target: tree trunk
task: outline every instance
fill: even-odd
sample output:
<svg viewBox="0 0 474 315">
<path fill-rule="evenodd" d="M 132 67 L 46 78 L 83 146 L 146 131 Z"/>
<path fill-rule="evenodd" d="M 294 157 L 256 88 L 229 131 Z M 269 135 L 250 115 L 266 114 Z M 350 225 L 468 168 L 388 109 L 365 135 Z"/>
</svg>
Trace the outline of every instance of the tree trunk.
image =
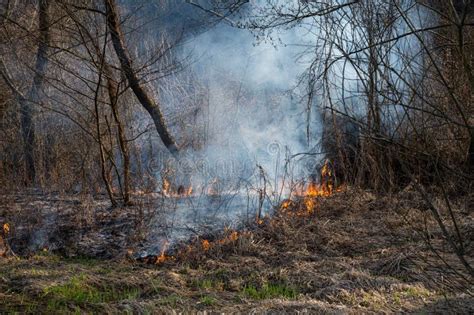
<svg viewBox="0 0 474 315">
<path fill-rule="evenodd" d="M 107 86 L 109 98 L 110 103 L 114 119 L 117 126 L 119 146 L 122 154 L 123 162 L 123 169 L 124 183 L 123 192 L 124 204 L 126 205 L 130 204 L 130 158 L 128 146 L 126 139 L 124 126 L 119 114 L 118 107 L 118 101 L 117 96 L 118 88 L 117 83 L 111 78 L 112 72 L 110 68 L 106 62 L 104 65 L 104 71 L 107 78 Z"/>
<path fill-rule="evenodd" d="M 101 174 L 108 195 L 112 205 L 112 207 L 116 207 L 117 203 L 114 197 L 112 188 L 106 168 L 106 163 L 104 146 L 101 135 L 100 121 L 99 108 L 99 99 L 98 101 L 100 91 L 102 72 L 99 72 L 99 76 L 95 93 L 94 101 L 94 105 L 96 124 L 97 139 L 98 141 L 100 158 Z"/>
<path fill-rule="evenodd" d="M 26 98 L 20 97 L 19 100 L 20 105 L 21 127 L 23 142 L 23 147 L 26 167 L 27 181 L 28 184 L 35 182 L 36 178 L 35 161 L 34 152 L 35 132 L 32 103 L 39 101 L 39 94 L 43 84 L 48 61 L 47 54 L 50 36 L 49 31 L 49 16 L 48 12 L 49 4 L 49 0 L 39 0 L 39 40 L 35 66 L 35 73 L 32 85 Z"/>
<path fill-rule="evenodd" d="M 140 81 L 132 66 L 132 62 L 126 46 L 123 34 L 120 28 L 120 23 L 116 0 L 104 0 L 107 13 L 107 21 L 111 36 L 114 49 L 119 59 L 123 73 L 124 73 L 134 93 L 143 107 L 147 110 L 155 124 L 155 127 L 161 139 L 168 150 L 177 158 L 178 148 L 165 123 L 164 118 L 158 103 L 151 97 L 150 93 Z"/>
</svg>

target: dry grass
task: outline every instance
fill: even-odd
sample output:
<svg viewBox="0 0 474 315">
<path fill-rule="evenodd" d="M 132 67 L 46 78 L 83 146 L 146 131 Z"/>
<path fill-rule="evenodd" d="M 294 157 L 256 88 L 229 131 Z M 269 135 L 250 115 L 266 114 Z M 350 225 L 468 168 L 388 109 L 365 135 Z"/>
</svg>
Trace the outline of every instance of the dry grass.
<svg viewBox="0 0 474 315">
<path fill-rule="evenodd" d="M 442 261 L 429 250 L 420 232 L 425 226 L 421 217 L 422 202 L 408 192 L 395 196 L 378 197 L 366 192 L 349 190 L 324 200 L 313 215 L 305 217 L 281 215 L 258 226 L 250 233 L 240 234 L 236 240 L 224 232 L 225 242 L 214 241 L 209 249 L 203 247 L 198 240 L 174 259 L 157 266 L 125 260 L 68 259 L 45 252 L 27 259 L 2 259 L 0 266 L 0 312 L 40 313 L 53 312 L 99 312 L 170 313 L 174 310 L 189 312 L 208 310 L 224 312 L 287 313 L 305 312 L 334 314 L 345 313 L 473 313 L 472 285 L 466 280 L 456 259 L 447 249 L 443 250 L 436 227 L 429 219 L 425 221 L 431 231 L 433 244 L 437 244 L 443 259 L 454 267 L 454 271 L 448 270 Z M 468 214 L 462 222 L 463 228 L 469 231 L 473 218 Z M 472 252 L 472 239 L 467 250 Z"/>
</svg>

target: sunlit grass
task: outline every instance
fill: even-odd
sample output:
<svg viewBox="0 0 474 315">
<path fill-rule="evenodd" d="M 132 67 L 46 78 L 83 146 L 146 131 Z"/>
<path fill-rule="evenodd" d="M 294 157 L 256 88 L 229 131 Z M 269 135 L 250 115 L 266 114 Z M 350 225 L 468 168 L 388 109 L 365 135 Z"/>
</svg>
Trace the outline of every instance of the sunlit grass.
<svg viewBox="0 0 474 315">
<path fill-rule="evenodd" d="M 93 304 L 132 299 L 136 299 L 140 294 L 140 290 L 137 288 L 126 288 L 121 290 L 111 287 L 98 288 L 88 283 L 85 275 L 73 276 L 69 281 L 64 284 L 46 287 L 43 291 L 43 298 L 47 300 L 47 306 L 48 310 L 57 310 L 65 308 L 67 305 L 73 308 L 76 306 L 85 306 L 89 304 Z"/>
<path fill-rule="evenodd" d="M 246 296 L 258 300 L 277 298 L 295 299 L 298 294 L 296 289 L 292 287 L 282 284 L 265 284 L 261 286 L 263 287 L 258 288 L 252 285 L 246 286 L 241 292 Z"/>
<path fill-rule="evenodd" d="M 200 303 L 203 305 L 207 306 L 211 306 L 215 304 L 216 303 L 216 299 L 210 296 L 202 296 L 200 300 Z"/>
</svg>

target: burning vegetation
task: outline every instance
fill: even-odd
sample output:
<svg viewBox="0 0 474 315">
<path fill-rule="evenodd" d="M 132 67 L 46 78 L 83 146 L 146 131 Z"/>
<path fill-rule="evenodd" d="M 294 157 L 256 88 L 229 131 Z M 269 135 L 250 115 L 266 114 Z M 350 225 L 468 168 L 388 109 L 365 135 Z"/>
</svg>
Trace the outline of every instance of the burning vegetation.
<svg viewBox="0 0 474 315">
<path fill-rule="evenodd" d="M 212 239 L 208 239 L 200 237 L 195 238 L 183 243 L 177 244 L 172 248 L 169 248 L 169 241 L 164 241 L 159 255 L 151 255 L 138 258 L 138 261 L 149 264 L 160 265 L 172 263 L 190 261 L 198 257 L 206 255 L 206 252 L 214 250 L 217 248 L 221 249 L 224 247 L 233 247 L 235 243 L 239 241 L 239 240 L 251 238 L 253 232 L 249 231 L 238 231 L 228 228 L 226 228 L 212 237 Z M 129 252 L 129 257 L 133 257 L 132 252 Z"/>
<path fill-rule="evenodd" d="M 193 192 L 193 188 L 192 186 L 186 187 L 182 185 L 180 185 L 176 188 L 174 188 L 171 184 L 169 180 L 165 178 L 163 178 L 162 187 L 162 194 L 167 197 L 173 197 L 177 198 L 191 196 Z"/>
<path fill-rule="evenodd" d="M 474 313 L 472 297 L 474 261 L 474 1 L 384 0 L 283 1 L 279 0 L 156 0 L 152 1 L 112 0 L 32 0 L 0 2 L 0 313 L 153 313 L 167 307 L 173 313 L 208 309 L 256 313 L 306 313 L 393 313 Z M 452 300 L 447 307 L 440 299 Z"/>
<path fill-rule="evenodd" d="M 281 212 L 301 216 L 309 215 L 313 214 L 318 204 L 318 200 L 332 196 L 334 193 L 343 191 L 344 185 L 335 186 L 335 175 L 330 162 L 327 158 L 320 170 L 320 180 L 318 184 L 312 177 L 306 182 L 301 182 L 297 184 L 289 199 L 286 199 L 281 203 L 279 208 Z"/>
<path fill-rule="evenodd" d="M 313 215 L 320 204 L 321 200 L 332 196 L 336 193 L 345 190 L 343 185 L 335 187 L 335 178 L 330 161 L 326 159 L 323 164 L 320 170 L 320 183 L 311 180 L 306 184 L 302 182 L 296 185 L 296 189 L 290 193 L 290 197 L 281 202 L 277 208 L 273 210 L 278 214 L 282 214 L 288 216 L 305 217 Z M 208 239 L 200 237 L 183 244 L 177 244 L 170 250 L 168 240 L 163 243 L 160 254 L 141 257 L 138 259 L 144 262 L 158 265 L 173 261 L 177 259 L 185 260 L 190 256 L 192 257 L 201 252 L 205 253 L 217 246 L 220 247 L 225 245 L 234 243 L 242 237 L 246 238 L 252 235 L 252 224 L 249 225 L 250 230 L 239 231 L 226 228 L 221 232 L 216 232 L 219 236 L 213 239 Z M 177 198 L 192 197 L 192 186 L 187 190 L 189 193 L 183 194 L 171 192 L 171 185 L 166 178 L 163 182 L 163 192 L 166 197 Z M 273 218 L 267 213 L 265 217 L 257 216 L 254 223 L 258 229 L 267 224 L 272 225 Z M 217 186 L 218 181 L 215 178 L 207 187 L 205 191 L 208 196 L 213 197 L 219 196 Z"/>
</svg>

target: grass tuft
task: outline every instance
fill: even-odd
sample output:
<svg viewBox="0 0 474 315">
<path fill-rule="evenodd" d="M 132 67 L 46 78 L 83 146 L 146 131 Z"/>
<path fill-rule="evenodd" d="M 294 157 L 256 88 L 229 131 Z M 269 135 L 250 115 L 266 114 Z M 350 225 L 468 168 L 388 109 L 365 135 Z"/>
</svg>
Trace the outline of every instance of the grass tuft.
<svg viewBox="0 0 474 315">
<path fill-rule="evenodd" d="M 215 304 L 216 304 L 216 299 L 210 296 L 202 296 L 200 300 L 200 303 L 203 305 L 207 306 L 211 306 Z"/>
<path fill-rule="evenodd" d="M 159 300 L 158 303 L 160 305 L 164 305 L 173 307 L 177 307 L 180 303 L 183 303 L 183 301 L 181 297 L 179 295 L 175 294 L 172 294 Z"/>
<path fill-rule="evenodd" d="M 277 298 L 294 299 L 296 298 L 298 294 L 296 289 L 292 287 L 287 286 L 283 284 L 272 284 L 264 284 L 260 289 L 252 285 L 247 286 L 242 290 L 242 294 L 253 299 L 258 300 Z"/>
</svg>

